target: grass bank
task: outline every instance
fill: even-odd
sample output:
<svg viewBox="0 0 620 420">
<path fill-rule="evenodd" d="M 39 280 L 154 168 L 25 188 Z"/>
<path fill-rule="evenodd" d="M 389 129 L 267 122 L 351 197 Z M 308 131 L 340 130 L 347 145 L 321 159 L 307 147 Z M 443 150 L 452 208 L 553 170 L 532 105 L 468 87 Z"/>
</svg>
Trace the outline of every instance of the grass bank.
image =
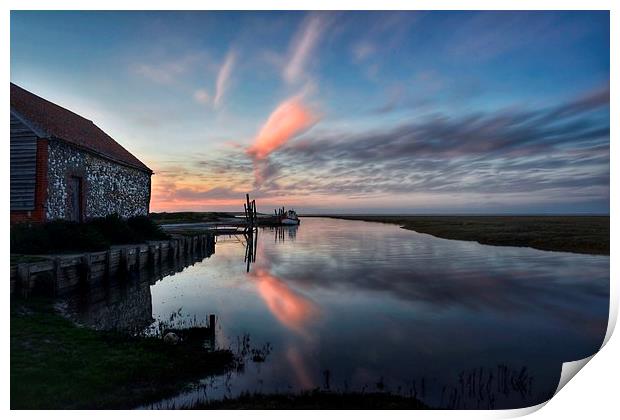
<svg viewBox="0 0 620 420">
<path fill-rule="evenodd" d="M 396 216 L 374 215 L 322 215 L 325 217 L 397 224 L 406 229 L 433 235 L 442 238 L 458 240 L 476 241 L 482 244 L 504 246 L 530 247 L 542 250 L 606 255 L 610 254 L 610 216 Z"/>
<path fill-rule="evenodd" d="M 11 302 L 10 344 L 11 350 L 10 367 L 11 409 L 79 409 L 130 408 L 173 395 L 192 382 L 209 374 L 224 373 L 232 361 L 232 355 L 228 350 L 208 353 L 199 347 L 185 344 L 169 345 L 156 338 L 135 338 L 116 333 L 101 332 L 77 326 L 53 311 L 50 301 Z"/>
<path fill-rule="evenodd" d="M 430 408 L 416 398 L 396 395 L 388 393 L 364 393 L 354 392 L 346 393 L 322 391 L 318 390 L 299 394 L 246 394 L 233 399 L 227 399 L 194 405 L 186 408 L 197 409 L 252 409 L 265 410 L 288 409 L 302 409 L 306 410 L 321 409 L 379 409 L 384 410 L 395 409 L 406 410 Z"/>
<path fill-rule="evenodd" d="M 158 224 L 167 224 L 190 223 L 196 223 L 215 222 L 221 220 L 221 219 L 234 218 L 237 213 L 217 212 L 163 212 L 159 213 L 150 213 L 149 216 L 151 220 Z"/>
</svg>

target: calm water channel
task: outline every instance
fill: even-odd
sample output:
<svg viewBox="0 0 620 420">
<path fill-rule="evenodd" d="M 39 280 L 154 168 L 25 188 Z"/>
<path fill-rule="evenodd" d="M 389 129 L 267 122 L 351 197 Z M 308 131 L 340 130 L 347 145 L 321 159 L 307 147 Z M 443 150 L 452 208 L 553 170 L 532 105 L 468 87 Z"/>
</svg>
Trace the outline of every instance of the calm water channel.
<svg viewBox="0 0 620 420">
<path fill-rule="evenodd" d="M 161 320 L 178 326 L 205 325 L 208 314 L 217 314 L 216 346 L 245 354 L 244 367 L 222 376 L 205 379 L 199 386 L 153 407 L 178 406 L 202 399 L 231 397 L 245 391 L 282 392 L 320 388 L 370 392 L 393 392 L 416 396 L 433 406 L 478 408 L 514 408 L 532 405 L 547 399 L 557 387 L 562 363 L 591 355 L 600 347 L 607 327 L 609 296 L 609 257 L 538 251 L 526 248 L 484 246 L 476 243 L 440 239 L 386 224 L 318 218 L 304 218 L 300 227 L 260 230 L 257 240 L 256 260 L 246 273 L 244 237 L 218 237 L 215 254 L 177 273 L 157 279 L 136 280 L 120 288 L 93 293 L 70 305 L 77 318 L 101 328 L 155 329 Z"/>
</svg>

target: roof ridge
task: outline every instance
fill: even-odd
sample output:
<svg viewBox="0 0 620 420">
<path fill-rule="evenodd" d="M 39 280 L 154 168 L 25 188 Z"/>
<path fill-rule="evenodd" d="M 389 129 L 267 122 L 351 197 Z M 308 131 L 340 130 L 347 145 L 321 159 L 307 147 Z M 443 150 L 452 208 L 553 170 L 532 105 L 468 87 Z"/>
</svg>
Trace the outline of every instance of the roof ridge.
<svg viewBox="0 0 620 420">
<path fill-rule="evenodd" d="M 11 94 L 10 100 L 11 108 L 38 127 L 50 137 L 54 137 L 90 151 L 110 160 L 153 174 L 153 171 L 127 149 L 108 134 L 93 121 L 65 108 L 10 82 Z"/>
<path fill-rule="evenodd" d="M 71 110 L 51 101 L 40 96 L 12 82 L 10 82 L 11 85 L 29 94 L 34 96 L 39 99 L 55 107 L 62 109 L 62 110 L 70 113 L 86 121 L 90 122 L 94 124 L 93 120 L 88 119 L 77 113 Z"/>
</svg>

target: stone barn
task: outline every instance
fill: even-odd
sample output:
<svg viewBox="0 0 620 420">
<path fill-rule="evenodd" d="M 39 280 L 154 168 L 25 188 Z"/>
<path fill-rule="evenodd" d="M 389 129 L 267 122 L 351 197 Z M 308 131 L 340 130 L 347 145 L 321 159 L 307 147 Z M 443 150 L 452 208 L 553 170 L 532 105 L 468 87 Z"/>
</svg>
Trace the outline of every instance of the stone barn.
<svg viewBox="0 0 620 420">
<path fill-rule="evenodd" d="M 88 119 L 40 97 L 12 83 L 10 89 L 10 203 L 11 223 L 27 221 L 40 222 L 58 219 L 81 221 L 116 213 L 123 217 L 148 214 L 151 190 L 151 170 L 137 158 Z"/>
</svg>

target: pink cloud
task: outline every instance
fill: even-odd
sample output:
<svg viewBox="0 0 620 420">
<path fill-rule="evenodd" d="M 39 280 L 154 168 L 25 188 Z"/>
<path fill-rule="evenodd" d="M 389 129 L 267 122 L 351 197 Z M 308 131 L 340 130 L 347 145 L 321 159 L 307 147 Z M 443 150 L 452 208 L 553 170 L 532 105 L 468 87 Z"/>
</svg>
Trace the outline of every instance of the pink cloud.
<svg viewBox="0 0 620 420">
<path fill-rule="evenodd" d="M 302 133 L 308 129 L 318 121 L 317 116 L 306 106 L 302 102 L 300 96 L 296 96 L 281 103 L 271 114 L 260 130 L 253 145 L 247 151 L 248 154 L 258 160 L 265 159 L 269 154 L 283 146 L 286 142 Z"/>
</svg>

